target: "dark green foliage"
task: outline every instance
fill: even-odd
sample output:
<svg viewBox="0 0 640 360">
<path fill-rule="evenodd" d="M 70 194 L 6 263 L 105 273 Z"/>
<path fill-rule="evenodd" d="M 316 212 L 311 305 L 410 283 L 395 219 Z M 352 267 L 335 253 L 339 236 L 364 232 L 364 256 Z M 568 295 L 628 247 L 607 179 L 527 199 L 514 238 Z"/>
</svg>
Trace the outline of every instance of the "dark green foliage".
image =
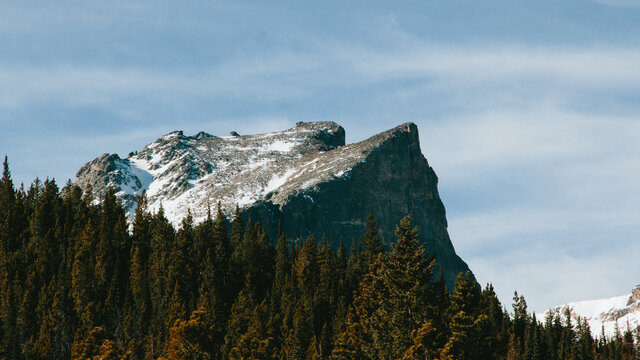
<svg viewBox="0 0 640 360">
<path fill-rule="evenodd" d="M 379 227 L 376 221 L 372 212 L 369 212 L 366 223 L 366 229 L 365 233 L 361 239 L 360 238 L 361 247 L 364 251 L 365 262 L 367 266 L 374 261 L 377 257 L 377 255 L 383 251 L 381 239 L 379 237 Z"/>
<path fill-rule="evenodd" d="M 524 298 L 515 293 L 512 315 L 504 311 L 490 283 L 482 290 L 469 274 L 460 274 L 452 291 L 447 291 L 443 280 L 433 277 L 434 258 L 424 250 L 408 217 L 399 223 L 391 250 L 385 254 L 373 213 L 366 219 L 366 230 L 358 241 L 353 241 L 349 256 L 341 240 L 338 250 L 330 249 L 328 239 L 311 237 L 289 244 L 280 228 L 278 239 L 271 243 L 261 225 L 242 218 L 238 209 L 231 225 L 221 210 L 197 225 L 189 214 L 176 232 L 161 210 L 154 214 L 148 210 L 144 193 L 139 198 L 135 216 L 131 225 L 112 188 L 96 206 L 89 188 L 85 193 L 70 182 L 60 191 L 53 180 L 36 181 L 27 189 L 14 189 L 6 157 L 0 184 L 0 359 L 418 359 L 629 360 L 638 358 L 638 333 L 625 328 L 613 337 L 594 339 L 586 322 L 551 314 L 542 323 L 528 313 Z"/>
</svg>

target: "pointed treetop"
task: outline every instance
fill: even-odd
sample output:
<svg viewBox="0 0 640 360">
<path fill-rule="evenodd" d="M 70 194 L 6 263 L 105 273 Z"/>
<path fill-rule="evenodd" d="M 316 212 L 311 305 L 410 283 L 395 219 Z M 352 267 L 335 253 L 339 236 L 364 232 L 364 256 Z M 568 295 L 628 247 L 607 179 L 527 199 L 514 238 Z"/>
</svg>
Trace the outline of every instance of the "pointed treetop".
<svg viewBox="0 0 640 360">
<path fill-rule="evenodd" d="M 211 211 L 211 207 L 209 202 L 207 200 L 207 214 L 206 221 L 207 223 L 211 221 L 212 220 Z"/>
<path fill-rule="evenodd" d="M 163 204 L 161 200 L 160 203 L 159 208 L 157 213 L 158 217 L 162 218 L 163 217 L 165 216 L 164 211 Z"/>
<path fill-rule="evenodd" d="M 379 226 L 374 217 L 373 212 L 370 211 L 367 218 L 366 225 L 366 229 L 365 233 L 361 239 L 362 246 L 370 262 L 378 256 L 376 255 L 382 252 L 382 244 L 380 240 L 379 233 Z"/>
<path fill-rule="evenodd" d="M 329 249 L 329 245 L 328 240 L 326 233 L 323 233 L 322 241 L 321 244 L 322 248 Z"/>
<path fill-rule="evenodd" d="M 5 157 L 3 165 L 3 173 L 2 178 L 0 181 L 0 190 L 4 190 L 5 194 L 6 192 L 10 198 L 13 198 L 15 192 L 14 191 L 13 183 L 12 183 L 10 171 L 9 172 L 8 159 L 6 155 L 5 156 Z M 12 200 L 7 200 L 10 201 Z"/>
<path fill-rule="evenodd" d="M 184 217 L 181 223 L 181 230 L 192 230 L 193 222 L 193 217 L 191 212 L 190 209 L 187 209 L 187 216 Z"/>
<path fill-rule="evenodd" d="M 411 217 L 412 216 L 408 215 L 402 219 L 399 224 L 396 228 L 395 234 L 397 238 L 397 243 L 391 246 L 395 252 L 401 248 L 413 249 L 418 247 L 417 233 L 418 233 L 417 227 L 412 227 L 411 221 Z"/>
<path fill-rule="evenodd" d="M 342 237 L 340 237 L 339 246 L 337 252 L 337 256 L 346 258 L 346 249 L 344 245 L 344 241 Z"/>
<path fill-rule="evenodd" d="M 236 205 L 236 212 L 232 223 L 231 232 L 231 240 L 233 244 L 239 244 L 242 240 L 244 229 L 244 225 L 242 217 L 240 214 L 238 205 L 237 207 Z"/>
<path fill-rule="evenodd" d="M 8 162 L 8 158 L 6 154 L 4 159 L 3 166 L 3 177 L 2 175 L 3 182 L 11 179 L 11 175 L 9 169 Z"/>
<path fill-rule="evenodd" d="M 226 221 L 226 216 L 223 211 L 222 208 L 220 200 L 217 205 L 217 216 L 216 220 L 217 222 Z"/>
<path fill-rule="evenodd" d="M 359 244 L 356 240 L 352 238 L 350 249 L 350 253 L 349 255 L 355 259 L 354 255 L 356 255 L 360 253 L 360 248 Z"/>
<path fill-rule="evenodd" d="M 93 189 L 90 183 L 87 183 L 84 190 L 84 199 L 88 205 L 89 204 L 93 201 Z"/>
<path fill-rule="evenodd" d="M 136 213 L 140 212 L 141 214 L 147 211 L 148 203 L 148 201 L 146 195 L 146 190 L 143 190 L 141 194 L 137 197 L 137 204 Z M 114 191 L 114 195 L 115 197 L 115 193 Z"/>
</svg>

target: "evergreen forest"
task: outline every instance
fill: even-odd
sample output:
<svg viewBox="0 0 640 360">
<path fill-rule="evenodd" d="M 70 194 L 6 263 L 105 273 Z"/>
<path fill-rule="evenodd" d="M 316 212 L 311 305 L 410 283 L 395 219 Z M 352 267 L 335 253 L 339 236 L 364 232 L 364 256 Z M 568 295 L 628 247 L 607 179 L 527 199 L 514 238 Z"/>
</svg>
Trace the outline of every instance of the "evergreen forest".
<svg viewBox="0 0 640 360">
<path fill-rule="evenodd" d="M 408 215 L 396 226 L 396 238 L 389 249 L 383 249 L 374 215 L 368 215 L 365 232 L 348 248 L 331 249 L 326 238 L 309 237 L 289 244 L 280 229 L 278 239 L 269 239 L 259 223 L 217 211 L 197 225 L 188 215 L 176 230 L 161 211 L 150 213 L 143 193 L 131 225 L 112 189 L 99 204 L 92 203 L 93 195 L 70 183 L 60 189 L 53 180 L 36 180 L 27 188 L 13 186 L 6 156 L 0 187 L 0 359 L 436 359 L 582 360 L 593 359 L 640 359 L 637 332 L 627 328 L 610 337 L 593 337 L 585 320 L 572 321 L 568 313 L 540 319 L 528 312 L 525 299 L 516 293 L 510 306 L 502 306 L 491 284 L 481 287 L 470 274 L 459 274 L 453 289 L 447 289 L 441 276 L 434 273 L 435 257 L 425 252 Z"/>
</svg>

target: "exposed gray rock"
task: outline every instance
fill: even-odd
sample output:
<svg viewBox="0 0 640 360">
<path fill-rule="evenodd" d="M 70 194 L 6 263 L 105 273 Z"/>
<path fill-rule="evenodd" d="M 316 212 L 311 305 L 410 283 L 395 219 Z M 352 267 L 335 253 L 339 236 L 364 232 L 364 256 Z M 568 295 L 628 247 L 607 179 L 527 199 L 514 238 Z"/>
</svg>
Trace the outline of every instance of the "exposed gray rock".
<svg viewBox="0 0 640 360">
<path fill-rule="evenodd" d="M 628 303 L 630 306 L 632 303 L 636 303 L 640 302 L 640 285 L 636 285 L 632 290 L 632 293 Z"/>
<path fill-rule="evenodd" d="M 126 159 L 106 154 L 86 164 L 77 174 L 77 183 L 82 186 L 91 185 L 95 195 L 103 194 L 109 186 L 114 187 L 118 195 L 132 215 L 135 208 L 135 196 L 146 190 L 151 210 L 157 210 L 162 205 L 168 218 L 177 226 L 189 209 L 196 220 L 205 218 L 208 208 L 220 203 L 225 213 L 232 214 L 237 204 L 241 209 L 243 216 L 265 224 L 271 238 L 275 239 L 277 224 L 281 222 L 289 240 L 296 241 L 311 235 L 319 237 L 326 234 L 335 247 L 343 236 L 346 247 L 364 233 L 364 221 L 369 211 L 373 211 L 379 223 L 384 244 L 387 248 L 394 240 L 395 225 L 408 213 L 419 231 L 419 237 L 428 251 L 437 255 L 438 269 L 442 269 L 450 289 L 457 274 L 468 269 L 467 265 L 457 256 L 449 238 L 444 207 L 437 192 L 437 177 L 420 150 L 417 126 L 408 122 L 358 143 L 346 145 L 344 129 L 333 122 L 298 123 L 294 128 L 280 132 L 252 135 L 213 136 L 202 132 L 190 137 L 178 131 L 165 135 Z"/>
</svg>

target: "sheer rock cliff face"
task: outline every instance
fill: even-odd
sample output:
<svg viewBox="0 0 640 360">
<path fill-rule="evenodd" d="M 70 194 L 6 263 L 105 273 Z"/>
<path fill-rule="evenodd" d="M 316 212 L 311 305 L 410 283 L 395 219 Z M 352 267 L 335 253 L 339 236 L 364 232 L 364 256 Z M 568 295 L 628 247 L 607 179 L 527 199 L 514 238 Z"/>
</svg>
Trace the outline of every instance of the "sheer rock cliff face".
<svg viewBox="0 0 640 360">
<path fill-rule="evenodd" d="M 288 239 L 293 242 L 314 234 L 319 239 L 325 234 L 336 248 L 342 235 L 347 250 L 352 240 L 357 240 L 363 233 L 368 212 L 373 211 L 380 226 L 382 238 L 387 249 L 394 240 L 395 225 L 407 214 L 411 214 L 413 224 L 418 227 L 419 238 L 429 252 L 436 254 L 438 262 L 437 274 L 442 269 L 450 289 L 458 272 L 468 271 L 468 267 L 456 254 L 448 235 L 445 210 L 437 191 L 437 177 L 420 150 L 417 126 L 408 122 L 358 143 L 345 145 L 344 129 L 333 122 L 312 123 L 298 123 L 294 128 L 280 132 L 252 135 L 213 136 L 205 133 L 189 136 L 174 131 L 123 160 L 116 154 L 106 154 L 86 164 L 77 174 L 77 183 L 82 186 L 90 185 L 98 201 L 108 187 L 113 187 L 126 208 L 133 214 L 137 195 L 146 190 L 151 211 L 157 211 L 162 205 L 169 220 L 177 226 L 188 211 L 198 220 L 204 219 L 209 207 L 215 208 L 219 203 L 227 214 L 233 214 L 237 203 L 243 216 L 265 224 L 271 239 L 276 239 L 277 226 L 280 221 Z"/>
</svg>

